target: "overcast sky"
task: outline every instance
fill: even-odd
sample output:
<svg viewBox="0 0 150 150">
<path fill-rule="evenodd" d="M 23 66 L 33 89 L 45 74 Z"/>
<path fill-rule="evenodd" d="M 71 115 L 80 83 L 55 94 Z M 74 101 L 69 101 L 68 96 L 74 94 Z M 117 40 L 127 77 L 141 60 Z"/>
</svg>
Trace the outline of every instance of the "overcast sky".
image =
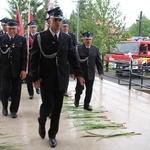
<svg viewBox="0 0 150 150">
<path fill-rule="evenodd" d="M 132 25 L 132 24 L 136 22 L 136 20 L 140 14 L 140 11 L 142 11 L 144 15 L 150 19 L 150 9 L 149 0 L 112 0 L 112 4 L 120 3 L 120 8 L 119 8 L 123 15 L 126 16 L 126 26 L 128 27 Z M 69 16 L 73 9 L 75 9 L 77 0 L 58 0 L 58 2 L 60 6 L 63 11 L 65 17 L 69 17 Z M 6 9 L 8 9 L 8 7 L 7 0 L 0 0 L 0 19 L 4 18 L 5 17 L 9 17 L 8 13 L 7 13 Z"/>
</svg>

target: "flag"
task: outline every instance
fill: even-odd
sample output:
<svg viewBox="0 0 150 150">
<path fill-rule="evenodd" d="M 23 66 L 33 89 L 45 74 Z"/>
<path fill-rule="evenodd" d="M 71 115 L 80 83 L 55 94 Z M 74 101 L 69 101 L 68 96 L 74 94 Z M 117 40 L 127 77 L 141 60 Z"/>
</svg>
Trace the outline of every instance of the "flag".
<svg viewBox="0 0 150 150">
<path fill-rule="evenodd" d="M 28 27 L 28 36 L 27 41 L 28 51 L 29 49 L 29 45 L 32 45 L 33 44 L 33 40 L 29 35 L 30 34 L 29 31 L 29 25 Z M 28 22 L 29 24 L 32 20 L 33 22 L 33 17 L 30 9 L 30 5 L 29 3 L 28 14 Z"/>
<path fill-rule="evenodd" d="M 16 13 L 16 20 L 18 23 L 18 35 L 24 36 L 24 26 L 23 28 L 21 17 L 19 8 L 17 8 Z"/>
<path fill-rule="evenodd" d="M 27 35 L 27 63 L 26 72 L 28 73 L 29 59 L 29 52 L 30 54 L 29 48 L 30 43 L 32 45 L 33 44 L 33 40 L 31 38 L 29 34 L 30 34 L 29 31 L 29 26 L 28 24 Z M 28 12 L 28 23 L 30 23 L 33 19 L 33 17 L 30 9 L 30 5 L 29 3 Z"/>
<path fill-rule="evenodd" d="M 28 23 L 30 23 L 33 19 L 33 17 L 30 9 L 30 5 L 29 4 L 28 13 Z"/>
<path fill-rule="evenodd" d="M 46 11 L 48 11 L 52 9 L 53 5 L 51 2 L 48 2 Z M 47 23 L 45 21 L 45 25 L 44 30 L 47 30 Z M 50 17 L 48 16 L 50 15 L 46 14 L 46 18 Z"/>
<path fill-rule="evenodd" d="M 29 45 L 31 44 L 32 46 L 33 42 L 33 41 L 29 35 L 30 34 L 29 31 L 29 25 L 28 27 L 27 34 L 28 32 L 27 37 L 27 45 L 28 55 L 29 53 Z M 31 23 L 29 22 L 33 21 L 33 17 L 30 9 L 30 5 L 29 3 L 28 12 L 28 23 Z"/>
</svg>

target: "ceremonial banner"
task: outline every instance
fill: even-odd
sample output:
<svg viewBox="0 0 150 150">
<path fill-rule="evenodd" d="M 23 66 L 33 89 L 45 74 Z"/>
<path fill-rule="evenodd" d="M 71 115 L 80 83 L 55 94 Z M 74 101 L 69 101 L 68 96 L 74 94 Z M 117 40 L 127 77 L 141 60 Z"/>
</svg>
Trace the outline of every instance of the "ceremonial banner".
<svg viewBox="0 0 150 150">
<path fill-rule="evenodd" d="M 29 31 L 29 26 L 28 24 L 27 35 L 27 55 L 28 53 L 27 57 L 28 55 L 27 60 L 27 65 L 26 72 L 28 73 L 29 57 L 29 52 L 30 54 L 29 47 L 29 43 L 32 44 L 33 44 L 33 41 L 29 35 L 30 34 Z M 29 3 L 28 12 L 28 23 L 30 23 L 33 19 L 33 17 L 30 9 L 30 5 Z"/>
<path fill-rule="evenodd" d="M 17 8 L 16 13 L 16 20 L 18 23 L 18 35 L 24 36 L 24 26 L 23 28 L 21 17 L 19 8 Z"/>
</svg>

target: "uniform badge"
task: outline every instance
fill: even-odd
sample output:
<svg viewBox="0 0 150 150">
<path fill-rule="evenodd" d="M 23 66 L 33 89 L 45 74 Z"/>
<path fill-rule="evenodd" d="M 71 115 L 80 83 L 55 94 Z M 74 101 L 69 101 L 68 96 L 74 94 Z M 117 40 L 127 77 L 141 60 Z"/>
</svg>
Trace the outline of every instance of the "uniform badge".
<svg viewBox="0 0 150 150">
<path fill-rule="evenodd" d="M 12 46 L 13 49 L 15 47 L 15 43 L 13 43 Z"/>
</svg>

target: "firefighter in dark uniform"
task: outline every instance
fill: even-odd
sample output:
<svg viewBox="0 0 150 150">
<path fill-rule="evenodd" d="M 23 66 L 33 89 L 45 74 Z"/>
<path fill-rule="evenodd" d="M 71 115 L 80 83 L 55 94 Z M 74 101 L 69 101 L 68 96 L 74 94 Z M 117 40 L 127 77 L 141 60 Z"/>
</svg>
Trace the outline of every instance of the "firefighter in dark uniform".
<svg viewBox="0 0 150 150">
<path fill-rule="evenodd" d="M 62 28 L 61 26 L 62 31 L 69 35 L 70 35 L 71 39 L 72 37 L 73 46 L 76 46 L 77 44 L 77 40 L 75 36 L 72 32 L 69 32 L 69 22 L 65 20 L 63 20 L 62 23 Z M 70 67 L 69 63 L 67 62 L 66 66 L 68 70 L 68 74 L 67 78 L 66 82 L 67 80 L 66 85 L 65 96 L 69 97 L 67 96 L 69 96 L 67 92 L 69 81 Z"/>
<path fill-rule="evenodd" d="M 7 34 L 7 22 L 10 20 L 8 18 L 4 18 L 0 20 L 2 28 L 2 30 L 0 30 L 0 36 L 6 34 Z M 0 57 L 0 101 L 1 99 L 1 70 L 2 72 L 1 67 L 1 54 Z"/>
<path fill-rule="evenodd" d="M 2 67 L 2 85 L 1 83 L 2 89 L 2 103 L 3 107 L 2 112 L 4 116 L 7 116 L 8 114 L 8 109 L 7 111 L 8 103 L 8 97 L 10 96 L 10 92 L 8 91 L 11 91 L 11 100 L 10 109 L 11 117 L 16 119 L 20 101 L 21 89 L 21 79 L 24 79 L 26 76 L 27 53 L 27 51 L 26 38 L 25 38 L 21 36 L 17 35 L 17 22 L 13 20 L 11 20 L 7 23 L 8 33 L 9 34 L 2 35 L 0 38 L 0 51 L 2 58 L 2 63 L 1 61 Z M 11 89 L 9 88 L 12 87 Z"/>
<path fill-rule="evenodd" d="M 74 46 L 78 45 L 77 44 L 77 40 L 74 34 L 75 33 L 69 32 L 69 22 L 67 20 L 63 20 L 62 23 L 62 28 L 61 26 L 62 31 L 71 36 L 73 43 Z"/>
<path fill-rule="evenodd" d="M 56 137 L 57 131 L 58 133 L 60 115 L 62 106 L 65 89 L 66 85 L 65 86 L 66 81 L 67 71 L 65 68 L 67 60 L 69 60 L 70 65 L 72 66 L 75 71 L 78 78 L 81 84 L 84 84 L 84 80 L 82 77 L 82 72 L 73 46 L 72 43 L 71 37 L 60 30 L 61 25 L 63 16 L 62 12 L 59 7 L 55 8 L 47 12 L 50 16 L 50 28 L 36 35 L 34 40 L 33 45 L 31 52 L 31 60 L 30 65 L 32 73 L 35 88 L 36 87 L 40 87 L 41 93 L 42 103 L 40 107 L 39 118 L 38 117 L 39 127 L 39 134 L 41 138 L 45 138 L 45 125 L 47 118 L 51 112 L 51 120 L 50 127 L 48 133 L 49 139 L 49 143 L 51 147 L 55 147 L 57 144 Z"/>
<path fill-rule="evenodd" d="M 2 30 L 0 30 L 0 35 L 2 35 L 7 33 L 7 22 L 10 20 L 8 18 L 4 18 L 0 20 L 2 28 Z"/>
<path fill-rule="evenodd" d="M 29 23 L 28 22 L 29 28 L 29 55 L 28 70 L 27 77 L 26 78 L 27 88 L 29 95 L 29 99 L 33 99 L 34 97 L 34 90 L 32 80 L 32 78 L 29 73 L 30 73 L 30 53 L 33 43 L 34 37 L 37 32 L 36 33 L 37 29 L 37 24 L 34 20 L 32 21 Z M 39 88 L 36 88 L 36 93 L 39 94 L 40 94 L 40 92 Z"/>
<path fill-rule="evenodd" d="M 103 68 L 102 63 L 100 58 L 100 54 L 98 48 L 92 45 L 92 33 L 88 31 L 88 32 L 83 33 L 83 44 L 79 46 L 76 47 L 76 51 L 77 53 L 78 59 L 80 62 L 81 67 L 83 74 L 83 78 L 84 76 L 86 90 L 85 94 L 84 105 L 84 109 L 90 111 L 92 111 L 92 107 L 89 105 L 91 100 L 92 93 L 94 80 L 95 76 L 95 67 L 96 65 L 97 69 L 100 79 L 103 79 Z M 79 105 L 79 103 L 80 97 L 84 88 L 85 87 L 80 85 L 78 79 L 77 82 L 75 90 L 76 90 L 75 97 L 75 101 L 74 103 L 77 108 Z"/>
</svg>

